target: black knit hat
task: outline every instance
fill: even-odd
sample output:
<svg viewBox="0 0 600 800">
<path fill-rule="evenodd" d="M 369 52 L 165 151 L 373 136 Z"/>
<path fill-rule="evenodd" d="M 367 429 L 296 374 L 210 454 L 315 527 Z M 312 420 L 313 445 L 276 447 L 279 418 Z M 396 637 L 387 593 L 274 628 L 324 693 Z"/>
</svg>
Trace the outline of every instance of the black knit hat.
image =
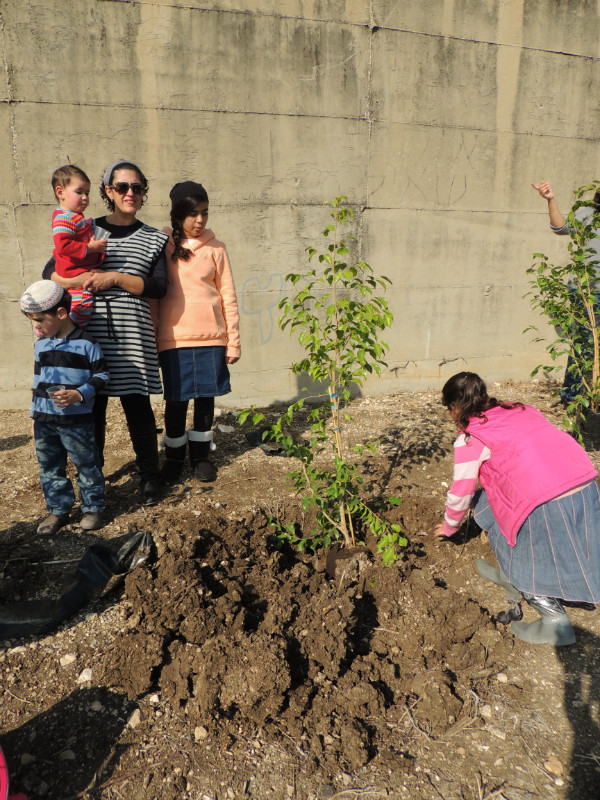
<svg viewBox="0 0 600 800">
<path fill-rule="evenodd" d="M 175 184 L 172 188 L 169 195 L 173 205 L 174 204 L 191 197 L 208 197 L 207 193 L 202 184 L 192 181 L 186 181 Z"/>
</svg>

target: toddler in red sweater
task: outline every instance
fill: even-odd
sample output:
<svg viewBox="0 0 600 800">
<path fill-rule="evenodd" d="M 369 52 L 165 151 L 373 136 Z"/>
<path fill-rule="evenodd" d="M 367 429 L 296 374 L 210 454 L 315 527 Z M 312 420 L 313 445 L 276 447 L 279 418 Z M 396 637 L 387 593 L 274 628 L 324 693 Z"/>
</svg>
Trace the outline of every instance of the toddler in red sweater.
<svg viewBox="0 0 600 800">
<path fill-rule="evenodd" d="M 82 170 L 73 165 L 65 165 L 55 170 L 52 175 L 52 186 L 60 206 L 53 211 L 52 226 L 54 245 L 55 270 L 59 277 L 66 279 L 72 279 L 90 271 L 102 263 L 106 246 L 106 240 L 95 238 L 92 220 L 84 218 L 84 213 L 89 203 L 90 180 Z M 76 281 L 73 286 L 66 286 L 72 298 L 70 317 L 79 327 L 85 327 L 93 310 L 93 295 L 81 288 L 81 281 Z"/>
</svg>

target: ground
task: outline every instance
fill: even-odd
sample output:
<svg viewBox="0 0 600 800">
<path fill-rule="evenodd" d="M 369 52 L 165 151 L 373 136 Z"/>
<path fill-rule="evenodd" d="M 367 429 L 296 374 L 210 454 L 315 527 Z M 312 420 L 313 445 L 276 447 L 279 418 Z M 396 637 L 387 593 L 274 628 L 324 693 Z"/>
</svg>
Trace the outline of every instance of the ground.
<svg viewBox="0 0 600 800">
<path fill-rule="evenodd" d="M 470 522 L 454 540 L 435 541 L 430 532 L 441 517 L 452 466 L 453 428 L 434 391 L 356 400 L 350 406 L 354 422 L 344 435 L 351 444 L 376 436 L 382 441 L 377 455 L 363 462 L 370 496 L 397 495 L 404 501 L 388 517 L 402 524 L 409 542 L 399 563 L 386 569 L 369 548 L 306 556 L 273 546 L 266 518 L 269 513 L 307 525 L 286 477 L 291 462 L 250 446 L 230 411 L 216 419 L 218 480 L 200 485 L 189 476 L 155 507 L 140 506 L 129 441 L 118 404 L 110 403 L 106 466 L 108 519 L 105 529 L 87 534 L 78 529 L 76 510 L 71 524 L 47 540 L 34 535 L 44 512 L 27 412 L 3 412 L 1 498 L 4 517 L 0 540 L 0 604 L 58 596 L 88 547 L 135 530 L 150 530 L 156 546 L 155 557 L 123 578 L 115 578 L 80 611 L 48 635 L 4 642 L 0 663 L 4 691 L 0 715 L 0 741 L 10 764 L 13 791 L 58 800 L 69 798 L 215 800 L 242 798 L 466 800 L 593 800 L 600 797 L 599 685 L 600 621 L 597 609 L 568 608 L 578 634 L 574 647 L 531 646 L 518 641 L 494 617 L 507 606 L 502 590 L 479 579 L 472 566 L 478 557 L 494 559 L 483 534 Z M 560 408 L 548 385 L 493 385 L 497 397 L 530 401 L 560 425 Z"/>
</svg>

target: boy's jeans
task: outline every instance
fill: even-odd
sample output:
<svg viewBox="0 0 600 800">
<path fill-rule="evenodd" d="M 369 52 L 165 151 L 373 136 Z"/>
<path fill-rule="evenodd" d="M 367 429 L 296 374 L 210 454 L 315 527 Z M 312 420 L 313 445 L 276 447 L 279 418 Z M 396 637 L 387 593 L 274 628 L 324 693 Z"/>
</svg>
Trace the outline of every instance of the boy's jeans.
<svg viewBox="0 0 600 800">
<path fill-rule="evenodd" d="M 36 452 L 40 468 L 40 479 L 49 514 L 64 514 L 70 511 L 75 501 L 73 486 L 66 474 L 67 455 L 69 455 L 78 472 L 77 482 L 81 493 L 82 507 L 83 514 L 104 512 L 104 488 L 105 484 L 94 435 L 94 423 L 90 422 L 62 425 L 35 420 L 34 425 L 34 435 Z"/>
</svg>

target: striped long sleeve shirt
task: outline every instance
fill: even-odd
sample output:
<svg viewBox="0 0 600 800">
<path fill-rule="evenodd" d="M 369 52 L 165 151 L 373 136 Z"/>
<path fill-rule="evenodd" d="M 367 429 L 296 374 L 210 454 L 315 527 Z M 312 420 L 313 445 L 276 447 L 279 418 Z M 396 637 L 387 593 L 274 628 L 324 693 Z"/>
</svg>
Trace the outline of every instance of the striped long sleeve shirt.
<svg viewBox="0 0 600 800">
<path fill-rule="evenodd" d="M 490 458 L 491 453 L 488 447 L 479 439 L 461 432 L 454 443 L 454 466 L 453 481 L 447 493 L 444 521 L 444 532 L 446 536 L 452 536 L 458 529 L 465 515 L 468 510 L 477 487 L 479 472 L 482 463 Z"/>
<path fill-rule="evenodd" d="M 92 410 L 96 394 L 105 387 L 109 379 L 109 373 L 101 348 L 87 333 L 77 327 L 62 340 L 55 337 L 39 339 L 35 344 L 35 360 L 32 398 L 31 417 L 36 420 L 64 425 L 92 421 Z M 83 399 L 81 403 L 74 403 L 63 408 L 56 408 L 48 396 L 47 389 L 53 385 L 61 385 L 68 389 L 75 389 L 80 392 Z"/>
</svg>

